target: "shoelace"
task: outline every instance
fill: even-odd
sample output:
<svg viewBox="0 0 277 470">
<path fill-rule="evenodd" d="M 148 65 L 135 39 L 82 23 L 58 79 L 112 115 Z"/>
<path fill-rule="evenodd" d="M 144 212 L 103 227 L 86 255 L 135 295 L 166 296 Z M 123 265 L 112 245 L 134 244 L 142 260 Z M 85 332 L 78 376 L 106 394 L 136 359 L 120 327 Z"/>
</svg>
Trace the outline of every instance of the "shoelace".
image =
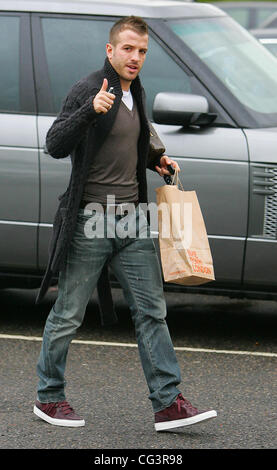
<svg viewBox="0 0 277 470">
<path fill-rule="evenodd" d="M 179 411 L 180 413 L 182 404 L 185 404 L 187 407 L 188 408 L 192 410 L 195 410 L 195 407 L 186 399 L 181 395 L 183 394 L 180 394 L 177 396 L 176 403 L 177 401 L 178 413 Z"/>
<path fill-rule="evenodd" d="M 62 408 L 63 413 L 66 414 L 66 415 L 71 413 L 74 412 L 73 408 L 71 407 L 67 401 L 62 401 L 64 402 L 59 402 L 55 405 L 58 405 L 56 406 Z"/>
<path fill-rule="evenodd" d="M 74 411 L 67 401 L 63 401 L 63 402 L 50 403 L 44 408 L 44 412 L 47 414 L 51 415 L 53 412 L 55 408 L 62 408 L 63 413 L 66 415 L 71 413 Z"/>
</svg>

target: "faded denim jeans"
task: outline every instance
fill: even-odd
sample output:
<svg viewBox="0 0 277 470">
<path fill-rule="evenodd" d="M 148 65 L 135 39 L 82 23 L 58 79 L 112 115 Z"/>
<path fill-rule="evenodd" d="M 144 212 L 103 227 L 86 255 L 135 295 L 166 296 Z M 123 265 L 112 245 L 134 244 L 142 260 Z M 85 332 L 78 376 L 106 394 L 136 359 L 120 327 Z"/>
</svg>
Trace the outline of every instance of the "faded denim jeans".
<svg viewBox="0 0 277 470">
<path fill-rule="evenodd" d="M 112 214 L 89 212 L 85 209 L 79 209 L 75 233 L 68 252 L 66 266 L 59 276 L 58 296 L 45 324 L 42 346 L 37 366 L 37 371 L 39 378 L 37 397 L 40 402 L 45 403 L 65 400 L 65 381 L 64 377 L 68 348 L 78 328 L 82 323 L 87 305 L 95 288 L 103 267 L 107 260 L 115 276 L 120 283 L 129 306 L 135 329 L 140 358 L 149 390 L 149 396 L 154 412 L 159 411 L 172 404 L 180 392 L 177 387 L 181 380 L 179 367 L 166 322 L 166 310 L 160 266 L 154 244 L 146 218 L 138 205 L 129 218 L 130 226 L 136 227 L 133 237 L 127 236 L 123 239 L 118 228 L 124 227 L 124 217 Z M 104 227 L 104 236 L 91 238 L 90 234 L 97 222 L 100 227 Z M 115 236 L 109 236 L 113 228 Z M 95 225 L 88 225 L 92 219 Z M 138 233 L 138 219 L 140 224 Z"/>
</svg>

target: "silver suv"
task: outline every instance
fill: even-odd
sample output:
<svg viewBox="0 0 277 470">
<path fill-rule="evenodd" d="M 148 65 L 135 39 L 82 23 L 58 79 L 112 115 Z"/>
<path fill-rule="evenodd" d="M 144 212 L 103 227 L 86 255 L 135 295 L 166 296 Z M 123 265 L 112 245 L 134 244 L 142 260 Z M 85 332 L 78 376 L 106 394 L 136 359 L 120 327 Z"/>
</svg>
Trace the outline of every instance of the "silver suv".
<svg viewBox="0 0 277 470">
<path fill-rule="evenodd" d="M 132 14 L 145 17 L 150 29 L 149 52 L 141 76 L 147 94 L 149 115 L 166 147 L 168 155 L 177 160 L 182 170 L 180 179 L 187 190 L 196 190 L 205 220 L 214 260 L 216 281 L 199 288 L 189 288 L 194 291 L 228 293 L 234 295 L 274 295 L 277 277 L 277 61 L 259 42 L 221 10 L 209 4 L 157 1 L 80 1 L 0 0 L 0 287 L 14 286 L 37 287 L 45 270 L 48 254 L 48 244 L 59 195 L 66 190 L 70 173 L 70 159 L 55 160 L 45 150 L 45 137 L 70 87 L 80 78 L 102 67 L 105 56 L 105 45 L 111 25 L 120 17 Z M 164 182 L 158 175 L 148 171 L 149 201 L 155 201 L 155 188 Z"/>
</svg>

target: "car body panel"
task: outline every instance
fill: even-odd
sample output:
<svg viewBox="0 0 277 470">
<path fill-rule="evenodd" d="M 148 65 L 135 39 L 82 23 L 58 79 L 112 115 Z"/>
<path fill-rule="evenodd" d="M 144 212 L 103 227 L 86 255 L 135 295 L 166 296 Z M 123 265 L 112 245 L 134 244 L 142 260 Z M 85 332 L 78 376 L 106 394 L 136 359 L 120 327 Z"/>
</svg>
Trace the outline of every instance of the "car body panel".
<svg viewBox="0 0 277 470">
<path fill-rule="evenodd" d="M 58 205 L 58 198 L 66 189 L 69 181 L 71 170 L 71 163 L 70 156 L 62 159 L 55 159 L 45 152 L 45 145 L 46 133 L 51 126 L 55 118 L 48 116 L 39 116 L 38 121 L 39 158 L 40 159 L 41 179 L 41 208 L 38 241 L 38 265 L 39 269 L 45 269 L 48 257 L 48 247 L 52 231 L 53 214 L 55 213 Z"/>
<path fill-rule="evenodd" d="M 9 114 L 0 114 L 0 165 L 1 169 L 0 176 L 0 251 L 1 267 L 10 268 L 22 268 L 31 269 L 37 268 L 36 250 L 37 244 L 37 226 L 39 215 L 39 170 L 36 116 Z"/>
<path fill-rule="evenodd" d="M 277 136 L 277 128 L 270 128 L 268 129 L 245 129 L 244 131 L 248 142 L 250 159 L 250 196 L 249 219 L 249 228 L 245 258 L 244 282 L 255 284 L 269 284 L 276 285 L 277 283 L 275 259 L 277 259 L 277 244 L 276 240 L 277 230 Z"/>
<path fill-rule="evenodd" d="M 259 163 L 262 162 L 268 163 L 277 164 L 277 142 L 276 138 L 277 132 L 277 126 L 272 128 L 260 129 L 245 129 L 244 132 L 247 138 L 248 143 L 250 150 L 250 161 Z"/>
</svg>

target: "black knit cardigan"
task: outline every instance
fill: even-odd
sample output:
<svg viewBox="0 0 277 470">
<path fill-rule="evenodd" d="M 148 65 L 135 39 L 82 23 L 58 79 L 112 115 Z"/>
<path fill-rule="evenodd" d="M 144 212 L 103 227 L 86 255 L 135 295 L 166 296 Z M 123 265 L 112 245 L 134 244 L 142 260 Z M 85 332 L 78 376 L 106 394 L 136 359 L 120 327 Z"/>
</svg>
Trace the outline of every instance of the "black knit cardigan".
<svg viewBox="0 0 277 470">
<path fill-rule="evenodd" d="M 78 81 L 71 89 L 64 101 L 60 112 L 48 132 L 46 139 L 46 146 L 50 155 L 55 158 L 64 158 L 70 155 L 72 164 L 72 170 L 67 190 L 59 198 L 59 205 L 54 219 L 52 235 L 50 242 L 48 263 L 36 301 L 37 304 L 42 300 L 54 276 L 65 266 L 67 252 L 74 233 L 79 206 L 91 164 L 112 128 L 118 111 L 122 96 L 122 91 L 119 77 L 107 58 L 103 68 Z M 139 197 L 139 202 L 147 202 L 147 192 L 146 167 L 155 171 L 155 165 L 159 164 L 161 152 L 158 156 L 150 152 L 150 124 L 146 116 L 145 93 L 138 76 L 131 84 L 132 95 L 136 101 L 140 118 L 141 130 L 138 142 L 138 153 L 137 174 Z M 107 266 L 105 266 L 99 279 L 97 287 L 102 324 L 116 322 L 116 316 L 113 308 Z M 105 114 L 96 114 L 92 102 L 95 95 L 99 92 L 105 77 L 108 81 L 108 87 L 114 87 L 115 101 L 110 111 Z M 155 132 L 151 125 L 151 131 Z"/>
</svg>

